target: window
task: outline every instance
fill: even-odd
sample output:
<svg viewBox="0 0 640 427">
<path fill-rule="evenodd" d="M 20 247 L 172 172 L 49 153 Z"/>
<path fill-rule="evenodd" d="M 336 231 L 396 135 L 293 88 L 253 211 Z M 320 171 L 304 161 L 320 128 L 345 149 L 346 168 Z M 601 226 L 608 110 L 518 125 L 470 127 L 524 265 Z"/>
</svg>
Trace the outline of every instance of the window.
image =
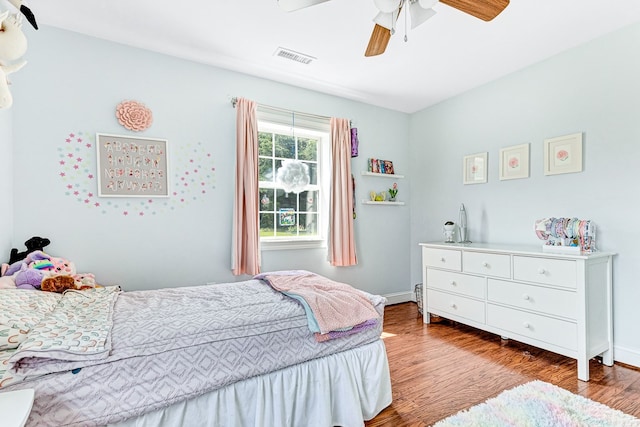
<svg viewBox="0 0 640 427">
<path fill-rule="evenodd" d="M 279 120 L 274 120 L 274 111 L 270 115 L 271 120 L 265 120 L 265 113 L 261 115 L 259 109 L 258 120 L 259 157 L 258 161 L 259 183 L 259 204 L 260 238 L 263 249 L 280 249 L 318 247 L 325 246 L 328 205 L 326 191 L 328 187 L 328 174 L 323 172 L 323 159 L 328 159 L 325 151 L 329 144 L 328 120 L 320 126 L 305 124 L 297 114 L 293 116 L 289 113 L 280 113 Z M 285 163 L 293 163 L 293 172 L 288 172 L 290 177 L 301 178 L 301 172 L 308 175 L 308 183 L 301 192 L 286 192 L 283 185 L 290 180 L 278 180 L 278 174 L 286 176 L 287 167 L 282 168 Z"/>
</svg>

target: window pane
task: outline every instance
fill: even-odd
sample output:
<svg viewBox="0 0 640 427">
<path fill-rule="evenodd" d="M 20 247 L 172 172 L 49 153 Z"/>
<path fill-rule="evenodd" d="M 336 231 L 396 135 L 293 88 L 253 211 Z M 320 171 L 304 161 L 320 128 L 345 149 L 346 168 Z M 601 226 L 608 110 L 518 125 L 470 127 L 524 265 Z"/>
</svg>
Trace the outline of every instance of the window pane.
<svg viewBox="0 0 640 427">
<path fill-rule="evenodd" d="M 310 184 L 312 185 L 316 185 L 318 184 L 317 179 L 317 163 L 303 162 L 308 165 L 309 170 Z"/>
<path fill-rule="evenodd" d="M 318 235 L 318 218 L 317 214 L 308 214 L 300 213 L 299 216 L 299 220 L 298 231 L 300 236 L 312 237 Z"/>
<path fill-rule="evenodd" d="M 317 161 L 317 140 L 305 138 L 298 138 L 298 159 L 303 160 L 310 160 Z"/>
<path fill-rule="evenodd" d="M 275 147 L 275 156 L 285 158 L 295 158 L 295 144 L 294 139 L 292 136 L 276 134 L 274 143 Z"/>
<path fill-rule="evenodd" d="M 275 237 L 274 218 L 275 217 L 273 213 L 260 213 L 260 237 Z"/>
<path fill-rule="evenodd" d="M 302 214 L 302 212 L 318 212 L 317 200 L 318 202 L 318 193 L 317 189 L 312 191 L 304 191 L 299 194 L 300 204 L 299 210 Z"/>
<path fill-rule="evenodd" d="M 259 211 L 274 211 L 274 189 L 266 189 L 262 188 L 260 191 L 260 204 Z"/>
<path fill-rule="evenodd" d="M 273 135 L 272 133 L 262 132 L 258 132 L 259 146 L 259 156 L 273 156 L 273 143 L 272 139 Z"/>
<path fill-rule="evenodd" d="M 292 192 L 290 193 L 285 193 L 283 189 L 278 189 L 276 195 L 277 199 L 277 203 L 276 208 L 278 210 L 285 208 L 297 209 L 297 194 Z"/>
<path fill-rule="evenodd" d="M 273 171 L 273 160 L 270 158 L 259 158 L 259 176 L 258 180 L 261 181 L 273 182 L 275 179 L 275 175 Z"/>
<path fill-rule="evenodd" d="M 276 224 L 276 233 L 278 237 L 288 237 L 297 236 L 297 215 L 293 209 L 289 208 L 281 208 L 276 214 L 277 219 Z"/>
</svg>

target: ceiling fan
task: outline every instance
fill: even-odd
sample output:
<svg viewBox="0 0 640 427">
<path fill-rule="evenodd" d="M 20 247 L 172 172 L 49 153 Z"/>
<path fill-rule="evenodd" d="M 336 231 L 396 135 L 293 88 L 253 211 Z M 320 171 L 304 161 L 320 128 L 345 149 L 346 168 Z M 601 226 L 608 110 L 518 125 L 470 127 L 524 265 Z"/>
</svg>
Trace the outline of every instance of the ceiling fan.
<svg viewBox="0 0 640 427">
<path fill-rule="evenodd" d="M 395 31 L 395 24 L 402 9 L 407 7 L 411 18 L 411 25 L 412 29 L 423 23 L 437 13 L 433 8 L 439 0 L 373 0 L 380 13 L 374 18 L 375 25 L 364 56 L 375 56 L 384 53 L 389 42 L 391 36 Z M 440 0 L 440 2 L 485 21 L 490 21 L 503 11 L 508 5 L 510 0 Z M 277 0 L 280 7 L 285 11 L 290 12 L 326 2 L 331 0 Z"/>
</svg>

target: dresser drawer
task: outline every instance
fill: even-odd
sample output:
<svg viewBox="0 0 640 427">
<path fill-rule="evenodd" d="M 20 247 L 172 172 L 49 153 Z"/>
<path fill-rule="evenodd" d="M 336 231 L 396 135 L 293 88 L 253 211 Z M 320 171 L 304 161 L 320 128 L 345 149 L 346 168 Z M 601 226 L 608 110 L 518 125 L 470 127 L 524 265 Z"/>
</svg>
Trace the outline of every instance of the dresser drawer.
<svg viewBox="0 0 640 427">
<path fill-rule="evenodd" d="M 463 271 L 471 273 L 504 278 L 511 278 L 511 264 L 510 255 L 476 252 L 465 252 L 463 255 Z"/>
<path fill-rule="evenodd" d="M 485 315 L 484 302 L 475 300 L 461 296 L 442 292 L 435 290 L 427 289 L 427 311 L 437 310 L 437 312 L 445 317 L 447 313 L 468 319 L 483 324 L 485 323 Z"/>
<path fill-rule="evenodd" d="M 423 262 L 424 266 L 442 268 L 457 271 L 461 271 L 461 251 L 453 250 L 430 248 L 423 248 Z"/>
<path fill-rule="evenodd" d="M 520 308 L 536 311 L 543 313 L 564 317 L 571 319 L 576 319 L 577 315 L 577 308 L 576 293 L 568 290 L 556 289 L 519 283 L 493 279 L 488 279 L 487 296 L 488 301 L 509 305 Z"/>
<path fill-rule="evenodd" d="M 427 287 L 435 289 L 443 290 L 477 298 L 484 299 L 485 297 L 486 279 L 482 277 L 466 275 L 464 274 L 440 270 L 427 269 Z"/>
<path fill-rule="evenodd" d="M 577 350 L 577 327 L 575 323 L 561 320 L 504 307 L 488 304 L 487 307 L 487 324 L 494 327 L 520 335 L 548 343 L 574 351 Z"/>
<path fill-rule="evenodd" d="M 571 260 L 566 260 L 532 257 L 518 256 L 514 256 L 514 279 L 570 288 L 576 288 L 577 278 L 577 269 L 575 261 Z"/>
</svg>

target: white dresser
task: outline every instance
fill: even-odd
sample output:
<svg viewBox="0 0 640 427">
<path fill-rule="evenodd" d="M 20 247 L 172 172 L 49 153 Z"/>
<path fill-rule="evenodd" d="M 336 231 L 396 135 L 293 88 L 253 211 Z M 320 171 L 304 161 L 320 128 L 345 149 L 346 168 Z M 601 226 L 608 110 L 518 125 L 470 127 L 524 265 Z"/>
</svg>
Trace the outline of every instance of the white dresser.
<svg viewBox="0 0 640 427">
<path fill-rule="evenodd" d="M 577 359 L 579 380 L 589 381 L 589 359 L 601 354 L 603 363 L 609 366 L 613 364 L 612 335 L 612 253 L 604 252 L 581 255 L 568 255 L 543 252 L 541 247 L 480 244 L 421 243 L 422 258 L 424 322 L 429 323 L 430 313 L 494 333 L 506 338 L 512 339 Z"/>
</svg>

